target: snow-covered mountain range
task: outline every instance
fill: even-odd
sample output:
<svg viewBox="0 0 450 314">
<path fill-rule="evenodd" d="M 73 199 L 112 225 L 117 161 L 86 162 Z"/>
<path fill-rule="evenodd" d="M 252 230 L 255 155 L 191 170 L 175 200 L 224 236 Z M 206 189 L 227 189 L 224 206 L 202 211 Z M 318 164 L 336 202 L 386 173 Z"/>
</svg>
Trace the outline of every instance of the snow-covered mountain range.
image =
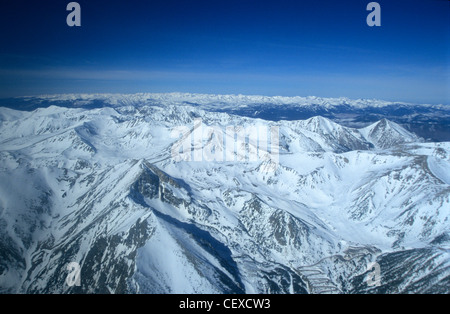
<svg viewBox="0 0 450 314">
<path fill-rule="evenodd" d="M 27 112 L 0 107 L 0 292 L 7 293 L 391 293 L 449 293 L 450 282 L 450 142 L 429 142 L 384 118 L 360 128 L 347 127 L 319 115 L 308 119 L 271 121 L 232 113 L 235 108 L 248 106 L 246 96 L 216 96 L 176 94 L 140 94 L 136 95 L 73 95 L 45 96 L 26 100 L 34 105 Z M 67 284 L 70 262 L 80 265 L 80 286 Z M 276 159 L 247 158 L 253 149 L 260 153 L 263 138 L 270 139 L 263 151 L 276 155 Z M 370 285 L 371 270 L 367 266 L 374 262 L 380 266 L 380 285 Z M 260 133 L 253 142 L 251 132 L 256 128 L 276 131 L 276 138 Z M 204 149 L 231 157 L 212 160 L 206 158 Z M 173 158 L 181 141 L 185 141 L 184 152 L 187 159 Z M 278 106 L 299 100 L 272 97 L 268 101 L 280 100 Z M 248 131 L 242 142 L 238 140 L 240 129 Z M 353 104 L 367 109 L 369 100 Z M 448 110 L 438 106 L 430 106 L 429 111 Z M 393 104 L 377 103 L 380 109 Z M 226 112 L 226 104 L 237 103 Z M 229 140 L 234 144 L 229 152 Z"/>
<path fill-rule="evenodd" d="M 303 120 L 320 115 L 348 127 L 362 128 L 385 118 L 400 124 L 409 131 L 414 133 L 429 141 L 450 141 L 450 104 L 416 104 L 400 102 L 394 102 L 372 99 L 327 98 L 319 97 L 292 97 L 272 96 L 228 95 L 178 93 L 142 93 L 140 94 L 85 94 L 49 95 L 30 97 L 21 97 L 5 99 L 0 99 L 0 106 L 29 111 L 54 105 L 72 108 L 94 108 L 132 106 L 136 107 L 147 106 L 184 105 L 192 106 L 213 112 L 221 112 L 253 118 L 259 118 L 272 121 L 289 120 Z"/>
</svg>

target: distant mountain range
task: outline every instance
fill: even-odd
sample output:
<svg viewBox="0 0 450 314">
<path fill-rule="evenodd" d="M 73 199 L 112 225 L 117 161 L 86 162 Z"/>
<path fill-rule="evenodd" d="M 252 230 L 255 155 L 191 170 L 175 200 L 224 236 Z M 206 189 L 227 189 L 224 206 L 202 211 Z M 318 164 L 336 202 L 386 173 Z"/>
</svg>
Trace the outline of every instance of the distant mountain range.
<svg viewBox="0 0 450 314">
<path fill-rule="evenodd" d="M 69 95 L 15 98 L 6 106 L 18 109 L 0 108 L 0 293 L 450 293 L 450 142 L 432 142 L 420 132 L 414 133 L 386 117 L 372 122 L 384 112 L 401 120 L 408 117 L 426 129 L 437 120 L 445 138 L 448 134 L 448 106 L 419 106 L 371 101 L 339 99 L 196 95 L 192 94 L 141 94 L 137 95 Z M 80 285 L 68 285 L 70 262 L 80 266 Z M 379 266 L 379 284 L 372 285 L 372 262 Z M 345 121 L 360 126 L 354 129 L 335 121 Z M 320 107 L 324 114 L 307 117 Z M 305 119 L 296 119 L 297 115 L 305 114 Z M 224 156 L 223 161 L 209 158 Z M 335 115 L 334 120 L 323 116 Z"/>
<path fill-rule="evenodd" d="M 259 118 L 272 121 L 289 120 L 302 120 L 317 116 L 326 117 L 344 126 L 360 128 L 383 119 L 388 119 L 399 124 L 408 130 L 429 141 L 450 141 L 450 104 L 433 105 L 429 104 L 415 104 L 400 102 L 390 102 L 372 99 L 361 99 L 355 100 L 344 98 L 299 97 L 226 95 L 195 94 L 185 93 L 166 93 L 164 94 L 133 94 L 129 95 L 113 94 L 86 94 L 54 95 L 0 99 L 0 106 L 21 110 L 32 110 L 53 105 L 67 107 L 77 107 L 89 109 L 116 106 L 163 106 L 168 104 L 175 105 L 188 105 L 198 107 L 206 111 L 221 112 L 254 118 Z"/>
</svg>

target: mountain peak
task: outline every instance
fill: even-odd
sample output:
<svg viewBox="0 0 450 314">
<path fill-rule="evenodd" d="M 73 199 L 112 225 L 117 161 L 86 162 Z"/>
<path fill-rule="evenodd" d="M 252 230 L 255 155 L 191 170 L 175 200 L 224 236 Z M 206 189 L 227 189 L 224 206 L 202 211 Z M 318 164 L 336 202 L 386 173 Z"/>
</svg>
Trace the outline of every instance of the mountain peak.
<svg viewBox="0 0 450 314">
<path fill-rule="evenodd" d="M 360 130 L 360 133 L 369 141 L 373 143 L 375 147 L 384 149 L 392 147 L 398 145 L 412 142 L 416 142 L 420 140 L 416 135 L 408 131 L 404 128 L 398 124 L 389 120 L 385 118 L 367 127 Z"/>
<path fill-rule="evenodd" d="M 341 126 L 330 120 L 321 116 L 316 116 L 311 118 L 304 121 L 304 124 L 305 128 L 311 131 L 316 132 L 324 132 L 330 133 L 337 128 L 341 128 Z"/>
</svg>

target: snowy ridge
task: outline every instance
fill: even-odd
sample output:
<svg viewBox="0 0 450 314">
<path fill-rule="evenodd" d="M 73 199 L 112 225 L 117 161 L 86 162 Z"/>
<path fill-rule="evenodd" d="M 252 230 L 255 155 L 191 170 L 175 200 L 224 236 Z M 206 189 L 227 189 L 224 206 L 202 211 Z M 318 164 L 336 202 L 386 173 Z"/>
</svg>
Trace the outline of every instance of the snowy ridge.
<svg viewBox="0 0 450 314">
<path fill-rule="evenodd" d="M 63 96 L 75 103 L 104 97 L 114 106 L 90 109 L 53 106 L 29 112 L 0 108 L 0 292 L 51 293 L 273 293 L 448 292 L 450 209 L 450 143 L 426 143 L 397 124 L 384 120 L 363 129 L 346 127 L 319 116 L 299 121 L 269 121 L 210 111 L 193 104 L 176 105 L 177 100 L 197 96 L 190 94 L 143 94 L 132 96 L 88 95 Z M 277 127 L 279 131 L 279 160 L 275 171 L 264 171 L 272 165 L 266 160 L 216 161 L 176 161 L 172 155 L 172 147 L 179 138 L 172 135 L 173 128 L 184 127 L 193 138 L 199 118 L 204 125 L 224 130 L 228 127 Z M 371 288 L 366 284 L 367 264 L 375 261 L 382 267 L 382 287 Z M 66 267 L 72 261 L 81 265 L 81 286 L 69 287 L 65 282 L 68 273 Z M 192 153 L 204 148 L 220 149 L 220 143 L 207 137 L 193 143 Z M 150 96 L 161 101 L 161 106 L 145 105 L 136 106 L 136 102 Z M 232 102 L 245 96 L 209 96 L 213 99 Z"/>
<path fill-rule="evenodd" d="M 372 99 L 361 99 L 309 97 L 298 97 L 235 95 L 195 94 L 187 93 L 141 93 L 139 94 L 74 94 L 48 95 L 0 99 L 0 107 L 4 107 L 28 111 L 53 106 L 90 109 L 101 108 L 120 108 L 124 107 L 138 109 L 145 107 L 193 106 L 199 109 L 216 113 L 221 112 L 246 117 L 275 121 L 290 120 L 288 121 L 304 120 L 318 116 L 326 117 L 341 125 L 354 128 L 364 128 L 385 118 L 400 125 L 409 131 L 430 142 L 450 141 L 450 104 L 416 104 L 401 102 L 394 102 Z"/>
</svg>

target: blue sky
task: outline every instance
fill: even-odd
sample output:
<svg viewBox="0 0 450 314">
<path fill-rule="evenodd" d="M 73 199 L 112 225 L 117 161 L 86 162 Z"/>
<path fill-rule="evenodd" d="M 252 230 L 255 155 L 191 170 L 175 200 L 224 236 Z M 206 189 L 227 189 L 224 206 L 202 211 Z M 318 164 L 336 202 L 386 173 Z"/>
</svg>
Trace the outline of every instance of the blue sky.
<svg viewBox="0 0 450 314">
<path fill-rule="evenodd" d="M 366 23 L 368 0 L 310 0 L 302 1 L 226 0 L 184 0 L 114 1 L 80 0 L 82 26 L 70 28 L 66 23 L 68 1 L 42 0 L 38 1 L 16 0 L 0 6 L 0 97 L 58 93 L 93 93 L 180 92 L 301 96 L 369 98 L 420 103 L 450 103 L 450 0 L 393 0 L 377 1 L 381 7 L 381 27 L 369 27 Z"/>
</svg>

